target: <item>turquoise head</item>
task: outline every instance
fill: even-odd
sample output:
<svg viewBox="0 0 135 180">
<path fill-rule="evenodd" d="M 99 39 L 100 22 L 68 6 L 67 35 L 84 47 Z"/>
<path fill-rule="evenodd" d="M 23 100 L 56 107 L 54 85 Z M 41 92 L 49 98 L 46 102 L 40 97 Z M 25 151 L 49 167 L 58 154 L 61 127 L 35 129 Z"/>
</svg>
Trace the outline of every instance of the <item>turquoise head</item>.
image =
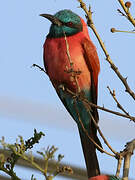
<svg viewBox="0 0 135 180">
<path fill-rule="evenodd" d="M 46 14 L 41 14 L 40 16 L 44 17 L 51 21 L 52 22 L 49 33 L 47 37 L 52 38 L 56 38 L 63 37 L 65 32 L 66 37 L 67 36 L 70 36 L 82 31 L 83 30 L 83 26 L 81 20 L 79 16 L 70 10 L 65 10 L 67 9 L 63 10 L 62 10 L 58 12 L 54 15 Z"/>
</svg>

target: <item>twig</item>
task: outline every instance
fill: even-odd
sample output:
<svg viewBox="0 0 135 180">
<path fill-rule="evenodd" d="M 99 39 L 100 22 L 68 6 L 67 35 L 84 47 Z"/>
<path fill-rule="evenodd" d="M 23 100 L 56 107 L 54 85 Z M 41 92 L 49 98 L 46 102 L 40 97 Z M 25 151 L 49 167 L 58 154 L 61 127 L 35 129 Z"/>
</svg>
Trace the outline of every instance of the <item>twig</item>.
<svg viewBox="0 0 135 180">
<path fill-rule="evenodd" d="M 123 158 L 120 154 L 119 157 L 117 166 L 116 175 L 117 179 L 119 176 L 122 163 Z"/>
<path fill-rule="evenodd" d="M 107 112 L 110 113 L 123 117 L 127 118 L 133 121 L 134 123 L 135 121 L 135 117 L 126 115 L 118 112 L 117 111 L 113 111 L 108 109 L 104 107 L 99 106 L 90 102 L 85 98 L 81 96 L 80 95 L 80 99 L 88 104 L 88 105 L 96 108 Z M 78 96 L 77 94 L 68 89 L 69 88 L 64 87 L 65 90 L 69 93 L 75 97 Z"/>
<path fill-rule="evenodd" d="M 66 51 L 70 65 L 70 69 L 69 70 L 67 66 L 66 68 L 68 69 L 64 71 L 68 73 L 71 73 L 71 79 L 73 77 L 75 83 L 77 88 L 77 93 L 80 93 L 81 91 L 80 87 L 78 83 L 78 78 L 77 80 L 78 77 L 76 76 L 81 74 L 81 71 L 77 70 L 79 71 L 74 71 L 73 67 L 74 63 L 72 61 L 69 51 L 69 47 L 65 32 L 64 33 L 64 37 L 66 44 Z"/>
<path fill-rule="evenodd" d="M 117 158 L 118 154 L 111 146 L 108 142 L 106 138 L 104 136 L 101 130 L 100 129 L 99 125 L 98 125 L 93 116 L 90 110 L 91 108 L 88 104 L 84 103 L 83 99 L 82 101 L 90 116 L 94 124 L 100 135 L 104 141 L 104 142 L 108 147 L 116 156 Z"/>
<path fill-rule="evenodd" d="M 103 152 L 105 152 L 105 153 L 114 157 L 116 157 L 114 156 L 118 154 L 115 150 L 112 149 L 112 148 L 109 144 L 106 139 L 103 135 L 103 134 L 100 129 L 94 118 L 91 113 L 90 110 L 91 106 L 90 108 L 90 105 L 88 111 L 99 133 L 103 139 L 105 143 L 115 155 L 114 155 L 111 154 L 101 148 L 89 135 L 87 131 L 84 126 L 79 114 L 76 104 L 76 99 L 74 99 L 75 104 L 74 102 L 74 104 L 76 112 L 78 116 L 78 118 L 83 130 L 87 136 L 95 145 L 95 146 Z M 79 86 L 77 78 L 77 74 L 75 73 L 73 72 L 75 72 L 73 68 L 74 63 L 73 63 L 70 55 L 68 42 L 66 36 L 65 32 L 64 34 L 66 45 L 68 59 L 70 63 L 70 69 L 71 67 L 70 72 L 72 73 L 71 76 L 74 77 L 75 83 L 76 81 L 77 92 L 77 96 L 79 96 L 81 91 L 80 87 Z M 87 107 L 85 107 L 86 108 L 87 110 Z M 84 102 L 83 100 L 82 102 Z M 84 105 L 85 106 L 85 102 Z"/>
<path fill-rule="evenodd" d="M 128 180 L 129 170 L 130 166 L 131 154 L 132 153 L 127 153 L 124 158 L 124 165 L 123 172 L 123 176 L 122 180 Z"/>
<path fill-rule="evenodd" d="M 118 152 L 115 151 L 108 142 L 104 135 L 103 134 L 95 120 L 90 111 L 91 110 L 88 111 L 94 124 L 98 131 L 100 135 L 104 141 L 104 142 L 108 147 L 116 156 L 117 157 L 118 156 Z"/>
<path fill-rule="evenodd" d="M 86 17 L 88 21 L 88 25 L 92 30 L 97 38 L 100 45 L 103 50 L 104 53 L 106 57 L 107 62 L 108 62 L 113 70 L 117 75 L 122 82 L 125 87 L 125 91 L 130 94 L 130 95 L 135 101 L 135 93 L 132 91 L 127 82 L 127 78 L 124 78 L 121 74 L 116 66 L 113 62 L 108 53 L 104 44 L 99 35 L 100 34 L 98 34 L 93 22 L 92 17 L 92 13 L 90 8 L 89 7 L 89 12 L 87 9 L 85 3 L 81 0 L 77 0 L 80 2 L 80 6 L 85 12 L 87 16 Z M 132 20 L 133 18 L 132 19 L 129 13 L 128 15 Z M 119 0 L 119 2 L 123 2 L 124 3 L 122 0 Z M 132 21 L 135 22 L 135 20 Z M 126 11 L 127 13 L 127 10 Z"/>
<path fill-rule="evenodd" d="M 4 172 L 10 176 L 12 176 L 10 177 L 14 180 L 21 180 L 16 174 L 16 173 L 10 170 L 9 170 L 3 166 L 0 166 L 0 170 Z"/>
<path fill-rule="evenodd" d="M 93 142 L 93 143 L 97 148 L 101 150 L 101 152 L 105 152 L 104 153 L 113 157 L 114 157 L 116 156 L 106 151 L 97 144 L 93 139 L 93 138 L 90 137 L 88 133 L 83 124 L 78 111 L 76 104 L 76 100 L 74 100 L 75 104 L 74 102 L 76 112 L 78 116 L 79 121 L 83 130 L 89 139 L 89 140 Z"/>
<path fill-rule="evenodd" d="M 118 101 L 116 97 L 115 90 L 113 90 L 113 93 L 109 87 L 108 85 L 107 87 L 108 89 L 115 102 L 117 103 L 117 107 L 123 111 L 127 116 L 131 116 L 129 114 L 122 106 Z"/>
<path fill-rule="evenodd" d="M 40 69 L 42 71 L 47 74 L 45 70 L 45 69 L 40 66 L 36 64 L 34 64 L 30 67 L 36 67 Z"/>
<path fill-rule="evenodd" d="M 135 122 L 135 117 L 128 115 L 123 114 L 116 111 L 113 111 L 104 107 L 99 106 L 90 102 L 85 98 L 84 101 L 90 105 L 91 106 L 106 112 L 114 114 L 119 116 L 124 117 L 131 120 L 131 121 Z M 66 89 L 66 91 L 74 96 L 78 96 L 78 95 L 67 88 L 65 87 L 62 86 L 64 85 L 61 85 L 58 87 Z M 46 73 L 44 69 L 38 65 L 34 64 L 34 66 L 38 67 L 40 70 Z"/>
<path fill-rule="evenodd" d="M 132 16 L 129 11 L 129 8 L 126 7 L 124 1 L 122 0 L 118 0 L 118 1 L 126 14 L 127 18 L 133 25 L 135 28 L 135 20 Z"/>
<path fill-rule="evenodd" d="M 127 15 L 126 15 L 119 9 L 117 9 L 118 13 L 119 13 L 123 16 L 127 18 L 128 18 Z"/>
<path fill-rule="evenodd" d="M 68 43 L 65 32 L 64 33 L 64 37 L 66 44 L 66 52 L 68 57 L 68 61 L 69 59 L 71 69 L 73 69 L 73 64 L 69 51 L 69 47 Z"/>
<path fill-rule="evenodd" d="M 122 32 L 126 33 L 135 34 L 135 32 L 134 31 L 130 31 L 118 30 L 114 28 L 111 28 L 110 32 L 111 31 L 113 33 L 118 32 Z"/>
<path fill-rule="evenodd" d="M 135 139 L 131 140 L 133 141 L 127 143 L 126 146 L 126 147 L 123 152 L 120 153 L 123 154 L 124 159 L 123 172 L 123 176 L 122 180 L 128 180 L 129 171 L 130 165 L 131 156 L 133 155 L 133 151 L 135 150 Z"/>
<path fill-rule="evenodd" d="M 41 172 L 45 175 L 44 169 L 41 168 L 38 164 L 33 161 L 34 160 L 29 159 L 29 157 L 28 157 L 25 155 L 24 155 L 17 153 L 17 155 L 18 155 L 24 160 L 31 164 L 33 167 Z M 14 153 L 16 153 L 15 151 Z"/>
</svg>

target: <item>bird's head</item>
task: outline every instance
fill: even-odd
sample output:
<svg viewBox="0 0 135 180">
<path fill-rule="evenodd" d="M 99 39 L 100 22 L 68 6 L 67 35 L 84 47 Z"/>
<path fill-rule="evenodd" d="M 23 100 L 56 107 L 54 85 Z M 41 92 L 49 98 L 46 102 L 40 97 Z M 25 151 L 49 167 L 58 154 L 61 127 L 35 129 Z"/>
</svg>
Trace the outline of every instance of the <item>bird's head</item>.
<svg viewBox="0 0 135 180">
<path fill-rule="evenodd" d="M 39 15 L 45 18 L 46 18 L 52 22 L 48 36 L 49 37 L 57 38 L 59 37 L 63 37 L 65 32 L 66 36 L 70 36 L 82 31 L 83 31 L 83 27 L 80 17 L 76 14 L 74 13 L 70 10 L 62 10 L 58 12 L 54 15 L 46 14 L 41 14 Z"/>
</svg>

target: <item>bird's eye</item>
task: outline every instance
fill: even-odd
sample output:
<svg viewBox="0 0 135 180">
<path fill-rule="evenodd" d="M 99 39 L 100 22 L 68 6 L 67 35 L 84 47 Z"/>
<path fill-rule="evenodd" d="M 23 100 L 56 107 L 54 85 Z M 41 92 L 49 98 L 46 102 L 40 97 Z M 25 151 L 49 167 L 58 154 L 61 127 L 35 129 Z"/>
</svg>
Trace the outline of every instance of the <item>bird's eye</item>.
<svg viewBox="0 0 135 180">
<path fill-rule="evenodd" d="M 67 22 L 66 25 L 70 27 L 74 26 L 73 25 L 73 23 L 71 22 Z"/>
</svg>

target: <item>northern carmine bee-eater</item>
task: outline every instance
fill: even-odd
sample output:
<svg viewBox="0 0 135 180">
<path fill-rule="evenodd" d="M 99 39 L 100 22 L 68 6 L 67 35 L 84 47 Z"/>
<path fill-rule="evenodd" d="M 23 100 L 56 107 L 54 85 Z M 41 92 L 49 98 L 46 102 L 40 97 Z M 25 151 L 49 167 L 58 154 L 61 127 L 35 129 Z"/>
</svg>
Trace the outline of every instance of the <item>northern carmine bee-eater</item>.
<svg viewBox="0 0 135 180">
<path fill-rule="evenodd" d="M 44 64 L 46 72 L 50 79 L 59 97 L 70 114 L 73 118 L 77 124 L 79 131 L 81 142 L 86 164 L 87 169 L 87 173 L 89 178 L 100 174 L 99 166 L 97 158 L 95 145 L 92 143 L 88 137 L 88 135 L 97 143 L 101 146 L 100 142 L 96 136 L 97 130 L 91 118 L 93 116 L 96 122 L 98 122 L 98 114 L 97 109 L 93 108 L 94 107 L 88 108 L 87 104 L 78 97 L 86 98 L 90 102 L 97 104 L 97 98 L 98 76 L 100 69 L 99 59 L 97 54 L 96 49 L 89 36 L 87 26 L 83 19 L 76 14 L 69 10 L 61 10 L 54 15 L 46 14 L 40 14 L 44 17 L 51 21 L 51 27 L 44 44 Z M 86 135 L 85 129 L 89 133 Z M 68 89 L 68 91 L 65 90 Z"/>
</svg>

